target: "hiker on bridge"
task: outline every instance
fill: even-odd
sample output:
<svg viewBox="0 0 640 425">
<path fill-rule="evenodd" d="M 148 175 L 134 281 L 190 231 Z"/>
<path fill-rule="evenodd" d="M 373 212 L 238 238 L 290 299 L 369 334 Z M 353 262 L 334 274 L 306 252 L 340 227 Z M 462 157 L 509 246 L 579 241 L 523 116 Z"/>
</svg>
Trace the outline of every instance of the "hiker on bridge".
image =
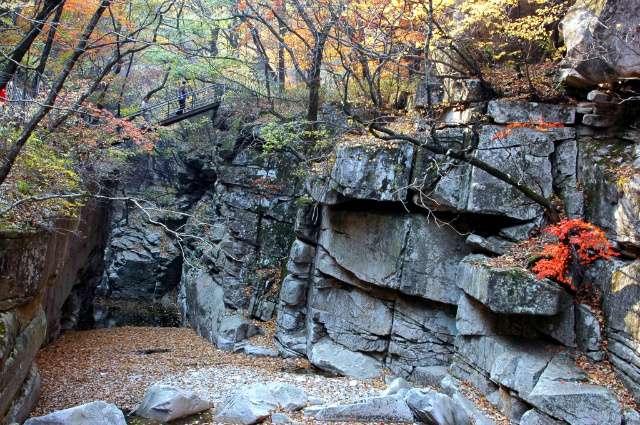
<svg viewBox="0 0 640 425">
<path fill-rule="evenodd" d="M 181 115 L 184 111 L 186 107 L 186 100 L 187 96 L 186 87 L 186 81 L 183 80 L 181 85 L 179 86 L 178 91 L 178 95 L 179 109 L 176 115 Z"/>
<path fill-rule="evenodd" d="M 147 126 L 151 126 L 152 124 L 151 116 L 149 107 L 148 103 L 149 101 L 149 97 L 145 96 L 141 104 L 141 114 Z"/>
</svg>

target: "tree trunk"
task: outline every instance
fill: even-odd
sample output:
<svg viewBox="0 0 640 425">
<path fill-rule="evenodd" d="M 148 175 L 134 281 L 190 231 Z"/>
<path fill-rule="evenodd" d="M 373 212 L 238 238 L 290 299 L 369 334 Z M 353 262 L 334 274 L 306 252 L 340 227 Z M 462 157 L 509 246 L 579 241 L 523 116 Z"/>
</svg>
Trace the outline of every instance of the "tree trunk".
<svg viewBox="0 0 640 425">
<path fill-rule="evenodd" d="M 32 84 L 32 89 L 35 98 L 37 96 L 38 86 L 45 69 L 53 43 L 58 24 L 62 13 L 65 0 L 62 0 L 62 2 L 56 10 L 56 12 L 50 25 L 50 29 L 47 35 L 47 39 L 45 44 L 37 67 L 35 71 L 35 75 Z"/>
<path fill-rule="evenodd" d="M 23 38 L 13 51 L 8 59 L 8 61 L 0 72 L 0 90 L 6 87 L 9 82 L 18 68 L 20 63 L 31 47 L 36 38 L 40 35 L 43 26 L 50 15 L 58 7 L 62 8 L 65 0 L 45 0 L 43 7 L 34 19 L 29 31 Z"/>
<path fill-rule="evenodd" d="M 15 162 L 20 151 L 43 118 L 53 109 L 55 102 L 67 79 L 79 58 L 85 53 L 88 41 L 104 12 L 111 5 L 111 0 L 103 0 L 87 25 L 82 36 L 58 77 L 54 82 L 47 98 L 45 102 L 25 126 L 10 148 L 0 170 L 0 186 L 4 183 Z"/>
</svg>

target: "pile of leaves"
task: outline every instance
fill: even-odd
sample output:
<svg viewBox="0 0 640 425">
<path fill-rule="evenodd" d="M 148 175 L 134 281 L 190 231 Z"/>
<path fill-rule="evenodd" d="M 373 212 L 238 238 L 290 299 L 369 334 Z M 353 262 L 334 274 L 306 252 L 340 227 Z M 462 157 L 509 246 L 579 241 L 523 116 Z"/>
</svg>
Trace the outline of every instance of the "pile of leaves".
<svg viewBox="0 0 640 425">
<path fill-rule="evenodd" d="M 624 410 L 632 409 L 638 411 L 638 407 L 630 393 L 618 378 L 610 362 L 605 359 L 596 364 L 589 361 L 587 357 L 583 355 L 577 355 L 575 364 L 585 371 L 590 384 L 601 386 L 610 390 Z"/>
</svg>

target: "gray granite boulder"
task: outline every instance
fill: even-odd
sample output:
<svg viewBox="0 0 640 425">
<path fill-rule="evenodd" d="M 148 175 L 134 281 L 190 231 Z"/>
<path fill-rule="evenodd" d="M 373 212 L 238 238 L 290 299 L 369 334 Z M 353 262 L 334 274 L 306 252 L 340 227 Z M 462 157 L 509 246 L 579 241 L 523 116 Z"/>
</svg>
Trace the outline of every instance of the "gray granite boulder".
<svg viewBox="0 0 640 425">
<path fill-rule="evenodd" d="M 65 410 L 57 411 L 45 416 L 28 419 L 24 425 L 126 425 L 125 416 L 114 404 L 110 404 L 103 401 L 96 401 L 94 402 L 73 407 Z"/>
<path fill-rule="evenodd" d="M 368 422 L 403 423 L 414 423 L 413 415 L 403 397 L 399 395 L 391 395 L 387 396 L 373 397 L 356 401 L 348 404 L 328 406 L 320 409 L 315 415 L 315 420 L 320 421 L 340 422 L 345 421 Z"/>
<path fill-rule="evenodd" d="M 517 123 L 525 123 L 532 119 L 535 120 L 543 120 L 548 123 L 575 124 L 575 107 L 564 105 L 543 104 L 532 102 L 495 100 L 488 103 L 487 115 L 494 119 L 496 123 L 504 124 Z"/>
<path fill-rule="evenodd" d="M 278 357 L 279 353 L 277 350 L 260 347 L 255 346 L 244 342 L 234 344 L 233 352 L 259 357 Z"/>
<path fill-rule="evenodd" d="M 324 210 L 319 243 L 328 254 L 327 261 L 316 260 L 316 268 L 323 273 L 348 282 L 349 275 L 378 286 L 395 289 L 406 294 L 454 305 L 460 296 L 460 290 L 455 285 L 458 263 L 470 250 L 464 243 L 464 238 L 448 226 L 440 226 L 426 216 L 416 214 L 410 215 L 394 215 Z M 434 239 L 440 243 L 434 244 Z"/>
<path fill-rule="evenodd" d="M 488 265 L 485 257 L 473 254 L 467 257 L 461 262 L 458 275 L 458 285 L 466 293 L 487 307 L 493 312 L 507 314 L 522 314 L 542 316 L 552 316 L 561 312 L 571 304 L 571 297 L 558 285 L 546 279 L 536 279 L 532 273 L 521 269 L 505 269 L 493 268 Z"/>
<path fill-rule="evenodd" d="M 520 420 L 520 425 L 563 425 L 563 423 L 559 421 L 552 418 L 536 409 L 531 409 L 523 414 Z"/>
<path fill-rule="evenodd" d="M 401 378 L 395 378 L 389 385 L 381 394 L 383 396 L 388 396 L 396 394 L 404 390 L 406 391 L 410 390 L 414 387 L 405 380 Z"/>
<path fill-rule="evenodd" d="M 443 380 L 448 374 L 448 366 L 424 366 L 422 367 L 416 367 L 413 372 L 410 380 L 422 386 L 440 387 Z"/>
<path fill-rule="evenodd" d="M 192 391 L 181 389 L 177 387 L 169 385 L 155 384 L 147 390 L 141 401 L 139 406 L 134 409 L 131 414 L 145 418 L 158 420 L 166 422 L 201 412 L 213 407 L 213 403 L 202 398 Z"/>
<path fill-rule="evenodd" d="M 287 412 L 292 412 L 300 410 L 306 406 L 308 401 L 308 396 L 303 390 L 290 384 L 277 382 L 272 382 L 266 385 L 270 392 L 276 399 L 282 408 Z"/>
<path fill-rule="evenodd" d="M 262 333 L 262 329 L 245 318 L 236 314 L 234 315 L 229 315 L 221 317 L 218 333 L 217 343 L 216 344 L 218 348 L 226 350 L 233 350 L 235 344 L 251 337 Z"/>
<path fill-rule="evenodd" d="M 562 33 L 567 50 L 566 58 L 562 66 L 566 69 L 564 75 L 571 77 L 565 80 L 567 84 L 582 87 L 640 77 L 640 56 L 637 51 L 638 39 L 637 27 L 640 23 L 638 16 L 638 3 L 634 0 L 602 0 L 596 1 L 578 0 L 561 22 Z"/>
<path fill-rule="evenodd" d="M 275 410 L 278 406 L 278 401 L 272 393 L 267 385 L 261 384 L 252 384 L 244 387 L 231 397 L 221 406 L 214 411 L 214 417 L 217 422 L 221 422 L 241 424 L 245 425 L 258 423 L 268 418 L 270 414 L 270 410 Z"/>
<path fill-rule="evenodd" d="M 307 396 L 304 391 L 292 385 L 278 382 L 272 382 L 268 384 L 254 384 L 248 385 L 239 390 L 235 395 L 230 398 L 221 406 L 214 411 L 215 420 L 219 422 L 246 424 L 252 424 L 261 422 L 270 416 L 270 411 L 276 410 L 279 405 L 286 411 L 290 412 L 302 409 L 307 403 Z"/>
<path fill-rule="evenodd" d="M 551 416 L 565 421 L 571 425 L 600 425 L 605 424 L 620 425 L 622 421 L 622 408 L 611 391 L 603 387 L 588 384 L 583 372 L 574 364 L 574 359 L 568 355 L 557 355 L 541 375 L 533 391 L 524 399 L 541 411 Z"/>
<path fill-rule="evenodd" d="M 360 379 L 373 379 L 380 376 L 382 366 L 380 362 L 371 357 L 361 353 L 351 351 L 340 345 L 335 343 L 328 338 L 324 338 L 312 345 L 309 356 L 309 360 L 316 366 L 321 369 L 347 376 L 351 376 Z"/>
<path fill-rule="evenodd" d="M 430 389 L 428 390 L 411 389 L 405 397 L 407 404 L 420 420 L 428 424 L 437 425 L 471 425 L 471 421 L 462 407 L 452 400 L 449 396 Z"/>
<path fill-rule="evenodd" d="M 350 199 L 367 199 L 381 201 L 401 201 L 407 198 L 408 189 L 414 150 L 414 145 L 407 143 L 397 143 L 381 146 L 372 143 L 361 145 L 339 145 L 335 150 L 336 158 L 329 182 L 312 179 L 307 183 L 308 189 L 313 198 L 326 204 L 335 204 Z"/>
</svg>

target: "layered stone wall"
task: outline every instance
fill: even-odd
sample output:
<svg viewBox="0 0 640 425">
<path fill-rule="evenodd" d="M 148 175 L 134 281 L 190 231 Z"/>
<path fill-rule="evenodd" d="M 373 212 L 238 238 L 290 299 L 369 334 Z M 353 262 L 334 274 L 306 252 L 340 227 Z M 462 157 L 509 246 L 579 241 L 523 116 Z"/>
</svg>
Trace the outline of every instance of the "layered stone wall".
<svg viewBox="0 0 640 425">
<path fill-rule="evenodd" d="M 353 376 L 374 377 L 381 367 L 421 384 L 441 386 L 445 391 L 456 392 L 455 380 L 470 382 L 516 424 L 573 424 L 622 423 L 624 413 L 610 390 L 589 383 L 586 373 L 576 365 L 576 355 L 583 354 L 595 362 L 607 357 L 635 397 L 640 398 L 638 331 L 637 220 L 638 196 L 636 176 L 625 177 L 614 171 L 632 163 L 638 156 L 637 132 L 616 129 L 600 130 L 578 124 L 572 107 L 512 102 L 490 102 L 486 111 L 490 126 L 458 120 L 434 132 L 441 143 L 472 147 L 479 158 L 522 178 L 548 198 L 553 190 L 562 199 L 569 217 L 582 217 L 603 228 L 623 253 L 616 262 L 601 262 L 589 270 L 587 280 L 598 285 L 603 299 L 604 327 L 600 326 L 595 312 L 587 305 L 576 303 L 568 292 L 549 280 L 538 280 L 526 269 L 496 267 L 491 260 L 513 242 L 525 239 L 541 225 L 542 208 L 488 174 L 400 143 L 381 147 L 366 145 L 344 146 L 336 151 L 335 167 L 328 179 L 311 181 L 307 190 L 314 197 L 316 214 L 302 211 L 296 224 L 297 241 L 292 248 L 288 275 L 281 288 L 276 333 L 284 354 L 306 356 L 320 368 Z M 526 122 L 532 119 L 563 123 L 564 127 L 520 128 L 505 137 L 495 137 L 512 122 Z M 604 336 L 608 336 L 608 352 L 604 351 Z"/>
<path fill-rule="evenodd" d="M 0 236 L 0 423 L 23 422 L 39 400 L 40 379 L 34 359 L 41 345 L 55 338 L 61 330 L 74 328 L 82 312 L 88 308 L 94 288 L 99 284 L 103 271 L 103 255 L 107 240 L 109 217 L 109 204 L 89 201 L 76 219 L 57 219 L 53 231 L 13 232 L 3 232 Z"/>
<path fill-rule="evenodd" d="M 527 182 L 544 196 L 559 195 L 569 218 L 583 218 L 603 228 L 622 255 L 614 262 L 602 262 L 589 269 L 586 278 L 600 288 L 605 326 L 598 321 L 598 313 L 549 280 L 537 280 L 528 269 L 497 267 L 492 261 L 514 243 L 528 238 L 544 224 L 542 208 L 508 185 L 482 171 L 405 143 L 339 145 L 331 171 L 308 178 L 304 189 L 293 171 L 296 160 L 287 154 L 263 155 L 255 131 L 222 132 L 212 155 L 198 159 L 195 174 L 207 175 L 211 184 L 196 203 L 186 229 L 198 237 L 186 242 L 180 300 L 190 325 L 222 349 L 239 349 L 242 340 L 260 331 L 248 319 L 269 320 L 276 315 L 276 336 L 282 356 L 305 356 L 318 367 L 337 373 L 365 378 L 378 377 L 382 368 L 421 384 L 438 386 L 451 395 L 460 397 L 459 381 L 473 385 L 516 424 L 619 424 L 634 417 L 623 410 L 611 391 L 592 383 L 575 361 L 580 354 L 596 362 L 607 357 L 635 397 L 639 399 L 638 306 L 638 177 L 625 171 L 640 155 L 638 130 L 587 126 L 575 107 L 518 102 L 478 102 L 471 88 L 455 98 L 457 105 L 446 107 L 433 137 L 441 144 L 468 149 L 479 158 Z M 504 135 L 508 124 L 531 121 L 563 124 L 519 127 Z"/>
</svg>

